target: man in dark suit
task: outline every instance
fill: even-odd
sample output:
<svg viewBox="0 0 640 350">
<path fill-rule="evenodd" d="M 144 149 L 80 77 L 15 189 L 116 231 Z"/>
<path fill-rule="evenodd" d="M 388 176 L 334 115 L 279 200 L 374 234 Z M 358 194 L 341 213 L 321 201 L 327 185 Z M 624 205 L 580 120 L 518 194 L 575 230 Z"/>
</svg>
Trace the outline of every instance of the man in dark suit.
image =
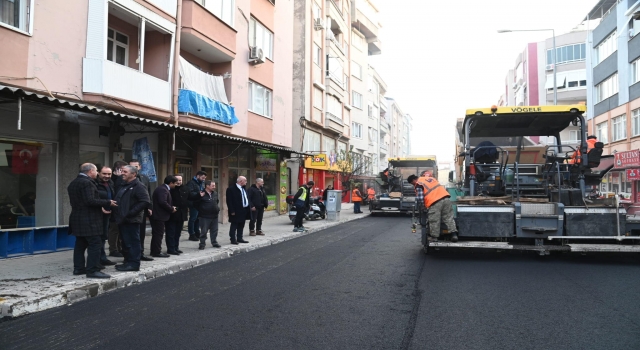
<svg viewBox="0 0 640 350">
<path fill-rule="evenodd" d="M 268 207 L 268 199 L 264 189 L 264 180 L 261 178 L 257 178 L 256 183 L 251 186 L 248 191 L 248 196 L 250 203 L 251 213 L 250 211 L 251 217 L 249 226 L 250 232 L 250 236 L 264 235 L 261 228 L 265 209 Z"/>
<path fill-rule="evenodd" d="M 111 168 L 107 166 L 102 166 L 99 170 L 96 180 L 97 187 L 100 199 L 106 199 L 110 200 L 115 199 L 116 192 L 114 190 L 113 184 L 111 180 L 112 174 Z M 108 239 L 111 218 L 111 214 L 103 214 L 103 224 L 102 247 L 101 251 L 100 264 L 104 266 L 115 265 L 115 263 L 109 260 L 105 251 L 105 243 Z M 105 211 L 110 211 L 110 206 L 104 206 Z"/>
<path fill-rule="evenodd" d="M 123 257 L 122 252 L 122 238 L 120 235 L 118 226 L 115 221 L 115 215 L 111 214 L 110 219 L 108 240 L 109 246 L 109 256 L 114 257 Z M 111 181 L 113 185 L 113 190 L 114 198 L 117 193 L 122 186 L 127 183 L 122 179 L 122 167 L 128 164 L 123 161 L 116 161 L 113 166 L 112 171 Z"/>
<path fill-rule="evenodd" d="M 139 271 L 141 255 L 140 233 L 139 235 L 140 224 L 144 218 L 144 213 L 150 205 L 150 199 L 147 191 L 143 184 L 137 178 L 137 168 L 127 165 L 122 168 L 122 177 L 124 184 L 117 193 L 116 200 L 120 204 L 115 212 L 115 221 L 119 227 L 119 231 L 123 241 L 123 254 L 125 258 L 124 264 L 116 265 L 116 269 L 120 271 Z"/>
<path fill-rule="evenodd" d="M 250 217 L 249 208 L 249 201 L 244 187 L 247 182 L 246 178 L 242 176 L 238 176 L 236 184 L 235 184 L 227 188 L 226 193 L 226 202 L 229 215 L 230 229 L 229 236 L 230 234 L 231 243 L 236 245 L 239 243 L 250 243 L 247 241 L 243 240 L 243 230 L 245 225 L 245 221 Z"/>
<path fill-rule="evenodd" d="M 168 251 L 174 251 L 179 254 L 183 253 L 179 248 L 179 242 L 184 223 L 188 219 L 189 211 L 189 203 L 188 205 L 189 191 L 187 186 L 183 185 L 183 178 L 182 174 L 175 174 L 177 181 L 175 188 L 170 191 L 173 206 L 178 210 L 172 214 L 169 220 L 165 238 Z M 169 240 L 173 237 L 173 241 Z"/>
<path fill-rule="evenodd" d="M 72 209 L 69 219 L 69 233 L 76 236 L 74 251 L 74 275 L 86 274 L 87 278 L 110 278 L 110 275 L 100 272 L 100 255 L 102 246 L 103 222 L 103 215 L 111 212 L 104 209 L 105 206 L 112 207 L 118 206 L 114 200 L 100 199 L 95 179 L 97 175 L 97 169 L 95 165 L 90 163 L 81 164 L 79 176 L 68 185 L 68 192 Z M 87 251 L 87 257 L 85 266 L 85 251 Z"/>
<path fill-rule="evenodd" d="M 171 214 L 175 213 L 177 210 L 172 204 L 172 200 L 170 192 L 176 185 L 178 181 L 172 174 L 165 177 L 163 185 L 157 187 L 153 194 L 153 198 L 152 202 L 155 209 L 151 218 L 152 233 L 151 248 L 151 255 L 154 257 L 160 257 L 165 258 L 170 256 L 161 252 L 161 246 L 163 237 L 168 226 L 170 226 L 169 221 Z M 168 249 L 168 252 L 174 255 L 179 255 L 174 250 Z M 169 240 L 173 240 L 172 236 Z"/>
<path fill-rule="evenodd" d="M 142 222 L 140 224 L 140 232 L 141 254 L 141 261 L 153 261 L 154 259 L 144 255 L 144 244 L 146 233 L 146 226 L 147 218 L 152 215 L 152 204 L 150 204 L 148 210 L 145 210 Z M 137 171 L 137 178 L 141 183 L 147 190 L 148 196 L 151 197 L 151 192 L 150 181 L 148 177 L 140 173 L 141 167 L 139 161 L 135 159 L 131 159 L 128 165 L 135 167 Z"/>
</svg>

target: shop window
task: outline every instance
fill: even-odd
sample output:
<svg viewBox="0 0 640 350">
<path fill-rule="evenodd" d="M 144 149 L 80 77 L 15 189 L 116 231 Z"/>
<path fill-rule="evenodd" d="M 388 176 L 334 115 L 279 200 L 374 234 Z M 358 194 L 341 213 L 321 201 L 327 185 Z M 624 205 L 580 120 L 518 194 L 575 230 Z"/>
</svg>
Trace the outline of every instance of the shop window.
<svg viewBox="0 0 640 350">
<path fill-rule="evenodd" d="M 251 148 L 247 147 L 240 147 L 235 149 L 228 158 L 229 173 L 228 182 L 228 186 L 235 185 L 238 177 L 242 176 L 246 177 L 249 184 L 253 182 L 256 179 L 252 179 L 250 175 L 250 164 Z"/>
<path fill-rule="evenodd" d="M 5 229 L 22 227 L 47 226 L 57 226 L 57 202 L 56 191 L 58 187 L 57 180 L 57 145 L 52 143 L 19 141 L 0 139 L 0 180 L 2 184 L 0 188 L 0 228 Z M 67 183 L 63 185 L 60 190 L 66 190 Z"/>
<path fill-rule="evenodd" d="M 277 198 L 279 179 L 277 171 L 278 154 L 272 151 L 259 149 L 256 152 L 255 162 L 256 178 L 262 178 L 264 181 L 264 190 L 267 196 L 269 203 L 267 210 L 275 210 L 277 205 Z M 255 184 L 255 179 L 251 182 Z"/>
<path fill-rule="evenodd" d="M 219 161 L 217 153 L 217 145 L 202 145 L 200 149 L 200 163 L 201 167 L 200 170 L 207 172 L 207 179 L 215 182 L 217 187 L 217 191 L 220 192 L 219 173 Z"/>
</svg>

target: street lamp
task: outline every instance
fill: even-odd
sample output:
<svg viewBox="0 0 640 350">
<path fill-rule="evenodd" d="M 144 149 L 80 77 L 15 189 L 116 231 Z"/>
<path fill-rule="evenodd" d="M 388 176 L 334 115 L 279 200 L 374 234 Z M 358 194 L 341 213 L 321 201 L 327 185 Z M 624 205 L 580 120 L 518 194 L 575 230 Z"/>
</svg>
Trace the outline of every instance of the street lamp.
<svg viewBox="0 0 640 350">
<path fill-rule="evenodd" d="M 538 29 L 518 30 L 503 29 L 496 31 L 499 33 L 521 32 L 536 31 L 552 31 L 553 37 L 553 52 L 552 56 L 553 72 L 554 95 L 554 105 L 557 105 L 557 96 L 556 73 L 556 61 L 557 57 L 556 48 L 555 37 L 555 33 L 554 29 Z"/>
</svg>

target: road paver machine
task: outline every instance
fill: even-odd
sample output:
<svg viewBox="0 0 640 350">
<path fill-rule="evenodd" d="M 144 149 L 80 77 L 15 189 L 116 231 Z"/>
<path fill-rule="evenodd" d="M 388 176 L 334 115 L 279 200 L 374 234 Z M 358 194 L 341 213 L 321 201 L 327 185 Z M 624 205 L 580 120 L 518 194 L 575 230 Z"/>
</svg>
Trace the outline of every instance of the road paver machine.
<svg viewBox="0 0 640 350">
<path fill-rule="evenodd" d="M 448 190 L 455 191 L 455 209 L 459 240 L 455 243 L 446 241 L 427 243 L 428 228 L 425 211 L 420 213 L 419 223 L 422 227 L 422 244 L 427 252 L 444 248 L 481 248 L 499 250 L 530 250 L 546 256 L 552 252 L 640 252 L 640 225 L 627 217 L 617 198 L 600 198 L 591 195 L 593 189 L 599 188 L 602 178 L 613 166 L 613 156 L 603 155 L 603 144 L 598 141 L 592 149 L 587 148 L 587 126 L 583 115 L 587 109 L 582 105 L 495 107 L 467 110 L 461 135 L 456 187 Z M 559 134 L 571 125 L 579 128 L 579 147 L 563 144 Z M 539 145 L 529 141 L 541 136 L 553 136 L 556 142 L 551 145 Z"/>
</svg>

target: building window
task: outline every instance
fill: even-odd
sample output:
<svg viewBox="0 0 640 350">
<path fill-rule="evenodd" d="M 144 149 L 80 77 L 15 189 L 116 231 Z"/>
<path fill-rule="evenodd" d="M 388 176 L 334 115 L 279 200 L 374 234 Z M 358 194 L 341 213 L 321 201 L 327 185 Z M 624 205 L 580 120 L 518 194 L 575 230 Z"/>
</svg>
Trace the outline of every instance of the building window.
<svg viewBox="0 0 640 350">
<path fill-rule="evenodd" d="M 631 81 L 630 85 L 632 85 L 638 82 L 640 82 L 640 59 L 638 59 L 631 63 Z"/>
<path fill-rule="evenodd" d="M 352 91 L 352 104 L 354 107 L 362 110 L 363 106 L 363 95 L 355 91 Z"/>
<path fill-rule="evenodd" d="M 341 120 L 342 118 L 342 103 L 335 97 L 331 95 L 327 95 L 327 112 L 333 116 Z"/>
<path fill-rule="evenodd" d="M 323 152 L 325 152 L 328 154 L 335 153 L 335 139 L 329 137 L 325 135 L 324 137 L 323 135 L 324 143 L 324 147 Z"/>
<path fill-rule="evenodd" d="M 200 4 L 204 7 L 210 12 L 227 24 L 232 27 L 234 26 L 234 20 L 235 0 L 194 0 Z"/>
<path fill-rule="evenodd" d="M 374 117 L 373 110 L 373 106 L 369 101 L 368 106 L 368 108 L 367 113 L 369 118 L 373 118 Z"/>
<path fill-rule="evenodd" d="M 597 138 L 600 142 L 607 143 L 608 141 L 608 126 L 606 121 L 596 125 L 596 134 Z"/>
<path fill-rule="evenodd" d="M 595 94 L 594 98 L 596 103 L 598 103 L 618 93 L 618 74 L 616 73 L 610 77 L 605 80 L 599 84 L 595 86 L 594 92 Z"/>
<path fill-rule="evenodd" d="M 612 119 L 612 132 L 613 140 L 611 141 L 618 141 L 624 139 L 626 139 L 626 115 L 624 114 L 619 116 Z"/>
<path fill-rule="evenodd" d="M 321 133 L 314 132 L 308 129 L 304 129 L 303 148 L 305 152 L 321 152 Z"/>
<path fill-rule="evenodd" d="M 357 63 L 352 61 L 351 68 L 351 72 L 352 76 L 356 77 L 357 79 L 362 80 L 362 66 Z"/>
<path fill-rule="evenodd" d="M 570 130 L 569 133 L 569 138 L 568 142 L 571 143 L 576 143 L 578 140 L 578 131 L 576 130 Z"/>
<path fill-rule="evenodd" d="M 360 139 L 362 139 L 363 135 L 362 124 L 354 122 L 352 122 L 352 137 Z"/>
<path fill-rule="evenodd" d="M 637 136 L 640 135 L 640 108 L 639 108 L 637 109 L 636 109 L 631 112 L 632 116 L 632 132 L 633 136 Z"/>
<path fill-rule="evenodd" d="M 323 91 L 315 87 L 314 86 L 313 105 L 313 106 L 321 110 L 323 109 Z"/>
<path fill-rule="evenodd" d="M 584 61 L 586 58 L 586 44 L 582 43 L 583 44 L 578 44 L 568 45 L 556 48 L 556 61 L 558 65 L 568 63 L 579 61 Z M 553 61 L 552 58 L 552 53 L 553 49 L 547 49 L 547 68 L 552 68 Z"/>
<path fill-rule="evenodd" d="M 126 35 L 110 28 L 108 30 L 107 57 L 107 60 L 126 66 L 128 66 L 128 51 L 129 37 Z"/>
<path fill-rule="evenodd" d="M 595 61 L 597 65 L 602 62 L 614 52 L 617 51 L 617 42 L 616 31 L 615 31 L 601 42 L 595 49 Z"/>
<path fill-rule="evenodd" d="M 371 127 L 368 128 L 369 138 L 369 145 L 375 145 L 378 138 L 377 134 L 377 130 Z"/>
<path fill-rule="evenodd" d="M 365 52 L 366 46 L 364 37 L 363 37 L 354 31 L 352 31 L 352 46 L 359 50 L 360 51 Z"/>
<path fill-rule="evenodd" d="M 342 61 L 338 58 L 327 55 L 328 62 L 328 66 L 327 77 L 328 77 L 336 82 L 344 88 L 343 84 L 344 72 Z"/>
<path fill-rule="evenodd" d="M 250 81 L 249 84 L 249 111 L 258 114 L 271 118 L 272 95 L 272 91 L 265 87 L 257 83 Z"/>
<path fill-rule="evenodd" d="M 318 4 L 314 2 L 313 7 L 314 18 L 317 19 L 321 19 L 322 17 L 322 13 L 321 9 L 318 5 Z"/>
<path fill-rule="evenodd" d="M 316 44 L 314 44 L 314 63 L 319 66 L 321 65 L 322 50 L 321 47 Z"/>
<path fill-rule="evenodd" d="M 257 21 L 255 18 L 251 17 L 250 21 L 249 32 L 249 45 L 258 47 L 262 49 L 265 57 L 273 61 L 273 33 Z"/>
<path fill-rule="evenodd" d="M 24 32 L 30 32 L 31 10 L 32 0 L 0 0 L 0 22 L 2 25 L 17 29 Z"/>
</svg>

